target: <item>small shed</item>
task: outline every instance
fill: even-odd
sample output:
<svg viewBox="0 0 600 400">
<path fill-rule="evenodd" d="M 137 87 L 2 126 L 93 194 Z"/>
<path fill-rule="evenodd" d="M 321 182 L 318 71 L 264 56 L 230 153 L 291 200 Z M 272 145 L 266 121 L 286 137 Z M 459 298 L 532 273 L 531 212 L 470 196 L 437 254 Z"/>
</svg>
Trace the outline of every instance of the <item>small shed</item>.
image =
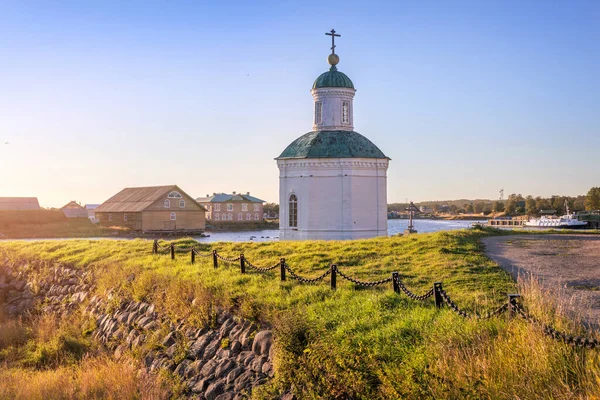
<svg viewBox="0 0 600 400">
<path fill-rule="evenodd" d="M 60 209 L 64 214 L 68 218 L 88 218 L 88 211 L 78 203 L 75 201 L 71 201 Z"/>
<path fill-rule="evenodd" d="M 41 210 L 37 197 L 0 197 L 0 211 L 12 211 L 35 210 Z"/>
</svg>

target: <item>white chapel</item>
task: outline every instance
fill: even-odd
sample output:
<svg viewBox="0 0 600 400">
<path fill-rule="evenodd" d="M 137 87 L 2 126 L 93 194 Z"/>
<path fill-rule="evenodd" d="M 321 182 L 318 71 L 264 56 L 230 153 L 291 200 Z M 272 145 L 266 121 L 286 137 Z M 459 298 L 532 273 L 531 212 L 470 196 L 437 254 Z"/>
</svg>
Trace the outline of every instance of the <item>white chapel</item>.
<svg viewBox="0 0 600 400">
<path fill-rule="evenodd" d="M 335 53 L 334 38 L 339 36 L 333 29 L 329 34 L 332 38 L 332 52 L 327 59 L 331 68 L 316 79 L 311 90 L 314 100 L 314 115 L 312 131 L 301 136 L 291 143 L 276 159 L 279 170 L 280 188 L 279 192 L 280 206 L 280 240 L 332 240 L 365 238 L 387 235 L 387 167 L 390 159 L 375 145 L 365 137 L 354 131 L 353 110 L 353 99 L 356 91 L 353 82 L 336 68 L 340 58 Z"/>
</svg>

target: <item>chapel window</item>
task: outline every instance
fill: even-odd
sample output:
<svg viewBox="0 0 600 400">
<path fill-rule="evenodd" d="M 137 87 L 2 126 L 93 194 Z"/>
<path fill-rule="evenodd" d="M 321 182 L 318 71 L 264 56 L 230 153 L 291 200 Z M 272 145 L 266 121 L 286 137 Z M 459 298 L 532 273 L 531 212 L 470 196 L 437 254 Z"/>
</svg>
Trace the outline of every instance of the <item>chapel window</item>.
<svg viewBox="0 0 600 400">
<path fill-rule="evenodd" d="M 345 124 L 349 124 L 349 102 L 345 101 L 343 101 L 342 104 L 342 123 Z"/>
<path fill-rule="evenodd" d="M 320 124 L 322 121 L 322 102 L 316 102 L 315 105 L 315 124 Z"/>
<path fill-rule="evenodd" d="M 297 197 L 295 194 L 291 194 L 289 198 L 289 227 L 296 228 L 297 228 L 298 218 L 298 211 L 297 206 L 298 204 Z"/>
</svg>

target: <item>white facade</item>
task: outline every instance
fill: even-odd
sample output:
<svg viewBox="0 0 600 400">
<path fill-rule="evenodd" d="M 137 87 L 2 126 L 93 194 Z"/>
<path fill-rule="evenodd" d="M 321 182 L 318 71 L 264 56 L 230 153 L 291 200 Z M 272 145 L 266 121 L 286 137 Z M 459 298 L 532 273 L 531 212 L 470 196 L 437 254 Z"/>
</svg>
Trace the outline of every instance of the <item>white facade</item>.
<svg viewBox="0 0 600 400">
<path fill-rule="evenodd" d="M 322 158 L 318 159 L 285 159 L 277 161 L 280 172 L 280 240 L 329 240 L 356 239 L 387 235 L 387 177 L 388 159 L 356 158 Z M 290 226 L 290 196 L 295 194 L 297 201 L 297 227 Z"/>
</svg>

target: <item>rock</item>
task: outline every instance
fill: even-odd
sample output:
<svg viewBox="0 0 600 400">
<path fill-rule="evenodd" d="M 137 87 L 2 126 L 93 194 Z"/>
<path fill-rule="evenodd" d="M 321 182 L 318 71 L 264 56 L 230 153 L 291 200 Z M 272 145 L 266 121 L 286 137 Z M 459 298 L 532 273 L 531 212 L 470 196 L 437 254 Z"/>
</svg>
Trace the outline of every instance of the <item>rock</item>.
<svg viewBox="0 0 600 400">
<path fill-rule="evenodd" d="M 201 367 L 202 367 L 202 363 L 200 360 L 196 360 L 196 361 L 189 363 L 184 373 L 184 376 L 188 379 L 190 379 L 198 375 L 199 375 Z"/>
<path fill-rule="evenodd" d="M 238 364 L 246 366 L 247 365 L 254 360 L 254 353 L 250 351 L 245 351 L 240 353 L 236 359 L 238 363 Z"/>
<path fill-rule="evenodd" d="M 172 331 L 165 337 L 162 343 L 162 344 L 164 347 L 168 347 L 176 343 L 176 332 Z"/>
<path fill-rule="evenodd" d="M 202 357 L 204 360 L 208 360 L 214 357 L 217 351 L 220 347 L 221 341 L 219 338 L 217 338 L 208 344 L 204 352 Z"/>
<path fill-rule="evenodd" d="M 281 396 L 280 400 L 296 400 L 296 398 L 294 394 L 288 392 Z"/>
<path fill-rule="evenodd" d="M 174 372 L 175 374 L 183 377 L 188 367 L 191 363 L 191 361 L 189 360 L 183 360 L 176 368 Z"/>
<path fill-rule="evenodd" d="M 272 377 L 274 376 L 274 372 L 273 367 L 271 363 L 267 361 L 262 366 L 261 372 L 266 375 L 270 377 Z"/>
<path fill-rule="evenodd" d="M 272 343 L 272 332 L 269 330 L 265 330 L 260 332 L 255 336 L 252 347 L 252 351 L 257 355 L 268 356 Z"/>
<path fill-rule="evenodd" d="M 127 319 L 127 324 L 131 325 L 138 316 L 139 315 L 135 312 L 131 312 L 133 313 L 130 313 Z"/>
<path fill-rule="evenodd" d="M 225 349 L 221 348 L 216 352 L 216 356 L 221 359 L 226 359 L 230 358 L 231 354 L 231 352 L 229 349 Z"/>
<path fill-rule="evenodd" d="M 204 394 L 206 399 L 209 400 L 215 400 L 218 396 L 224 392 L 224 383 L 221 381 L 218 381 L 211 383 L 206 390 L 205 394 Z"/>
<path fill-rule="evenodd" d="M 254 361 L 252 362 L 251 367 L 252 370 L 258 373 L 262 373 L 262 369 L 264 364 L 267 363 L 267 357 L 259 357 L 261 358 L 256 357 Z"/>
<path fill-rule="evenodd" d="M 133 344 L 134 340 L 138 337 L 140 333 L 138 330 L 134 329 L 130 331 L 126 338 L 126 342 L 131 345 Z"/>
<path fill-rule="evenodd" d="M 118 316 L 117 319 L 118 322 L 123 324 L 126 323 L 127 320 L 129 316 L 129 314 L 128 312 L 124 312 Z"/>
<path fill-rule="evenodd" d="M 227 375 L 226 380 L 227 385 L 234 384 L 234 383 L 237 377 L 241 375 L 244 371 L 244 367 L 238 366 L 230 371 Z"/>
<path fill-rule="evenodd" d="M 154 353 L 155 352 L 151 351 L 144 357 L 144 366 L 145 364 L 146 368 L 150 368 L 150 367 L 154 361 Z"/>
<path fill-rule="evenodd" d="M 150 322 L 144 326 L 143 325 L 143 329 L 148 331 L 152 331 L 158 328 L 159 326 L 159 325 L 156 321 L 152 321 Z"/>
<path fill-rule="evenodd" d="M 190 347 L 190 356 L 195 359 L 200 358 L 201 358 L 206 347 L 210 342 L 212 338 L 213 334 L 208 334 L 203 336 L 194 342 Z"/>
<path fill-rule="evenodd" d="M 152 317 L 154 312 L 155 307 L 154 306 L 152 303 L 146 310 L 146 314 L 147 316 Z"/>
<path fill-rule="evenodd" d="M 235 356 L 239 354 L 241 352 L 242 346 L 240 342 L 238 341 L 232 341 L 230 345 L 231 356 Z"/>
<path fill-rule="evenodd" d="M 214 373 L 214 372 L 218 365 L 216 361 L 214 360 L 210 360 L 204 364 L 200 371 L 200 375 L 204 376 L 205 377 L 211 377 Z"/>
<path fill-rule="evenodd" d="M 234 396 L 235 395 L 231 392 L 226 392 L 216 397 L 215 400 L 233 400 Z"/>
<path fill-rule="evenodd" d="M 11 286 L 17 291 L 23 291 L 26 285 L 26 282 L 21 280 L 15 280 L 11 282 Z"/>
<path fill-rule="evenodd" d="M 229 333 L 235 325 L 235 323 L 232 317 L 231 317 L 225 321 L 221 327 L 219 331 L 219 336 L 222 338 L 226 338 Z"/>
<path fill-rule="evenodd" d="M 143 327 L 147 324 L 152 321 L 152 318 L 149 317 L 144 315 L 136 320 L 136 324 L 141 327 Z"/>
<path fill-rule="evenodd" d="M 173 358 L 173 356 L 175 353 L 177 349 L 177 344 L 173 344 L 167 349 L 166 354 L 171 358 Z"/>
<path fill-rule="evenodd" d="M 244 390 L 245 388 L 250 386 L 252 382 L 254 375 L 252 371 L 247 370 L 244 372 L 239 376 L 235 379 L 234 388 L 234 392 L 238 393 Z"/>
<path fill-rule="evenodd" d="M 215 377 L 217 378 L 221 378 L 225 376 L 231 370 L 236 366 L 235 362 L 231 360 L 228 360 L 221 362 L 217 367 L 215 371 Z"/>
<path fill-rule="evenodd" d="M 240 343 L 241 343 L 243 348 L 246 348 L 252 345 L 252 343 L 253 339 L 251 339 L 251 335 L 254 330 L 255 332 L 255 327 L 251 324 L 240 334 L 239 339 Z"/>
<path fill-rule="evenodd" d="M 209 383 L 210 379 L 206 378 L 202 379 L 201 379 L 191 388 L 192 392 L 197 393 L 204 393 Z"/>
<path fill-rule="evenodd" d="M 122 344 L 118 346 L 114 353 L 115 358 L 119 359 L 128 349 L 129 351 L 129 346 L 126 344 Z"/>
</svg>

